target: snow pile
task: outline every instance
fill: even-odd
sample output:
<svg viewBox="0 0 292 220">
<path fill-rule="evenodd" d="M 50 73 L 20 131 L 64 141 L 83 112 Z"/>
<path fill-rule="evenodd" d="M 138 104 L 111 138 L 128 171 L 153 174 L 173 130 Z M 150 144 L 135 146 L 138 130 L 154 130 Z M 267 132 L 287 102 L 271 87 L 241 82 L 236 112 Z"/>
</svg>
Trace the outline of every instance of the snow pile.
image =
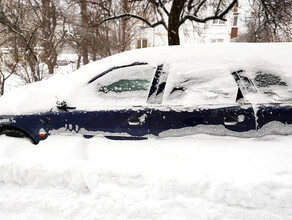
<svg viewBox="0 0 292 220">
<path fill-rule="evenodd" d="M 268 90 L 262 90 L 263 97 L 272 91 L 275 92 L 268 97 L 273 97 L 272 102 L 289 100 L 292 92 L 291 88 L 292 82 L 291 71 L 292 43 L 277 44 L 211 44 L 201 45 L 154 48 L 150 48 L 127 52 L 119 54 L 88 64 L 71 74 L 61 76 L 57 75 L 45 81 L 26 86 L 12 91 L 0 98 L 0 114 L 17 114 L 42 111 L 48 111 L 55 106 L 56 99 L 62 100 L 66 100 L 67 104 L 75 107 L 79 110 L 92 110 L 118 107 L 113 104 L 108 106 L 102 101 L 97 91 L 98 79 L 91 84 L 87 84 L 91 79 L 113 67 L 128 65 L 137 62 L 143 62 L 147 63 L 154 68 L 161 64 L 169 65 L 169 78 L 166 86 L 163 104 L 170 104 L 190 105 L 199 104 L 226 104 L 233 103 L 236 96 L 237 87 L 231 74 L 234 71 L 238 71 L 243 69 L 255 79 L 256 78 L 260 82 L 266 77 L 272 75 L 272 79 L 277 82 L 278 77 L 280 76 L 280 86 L 276 87 L 271 86 Z M 175 102 L 171 97 L 172 92 L 178 82 L 182 82 L 193 78 L 194 85 L 190 86 L 182 103 Z M 253 99 L 251 95 L 250 102 L 258 102 L 258 97 Z M 264 99 L 260 99 L 270 102 L 270 99 Z M 145 105 L 147 105 L 146 100 L 145 96 Z"/>
<path fill-rule="evenodd" d="M 0 136 L 0 219 L 73 219 L 155 219 L 159 220 L 164 219 L 244 220 L 256 219 L 260 220 L 273 219 L 290 220 L 292 215 L 292 150 L 291 146 L 292 136 L 268 136 L 258 139 L 244 139 L 228 137 L 217 137 L 205 135 L 197 135 L 189 137 L 179 138 L 153 139 L 142 141 L 113 141 L 102 138 L 95 138 L 88 140 L 79 137 L 53 136 L 42 142 L 36 147 L 26 140 L 16 139 Z"/>
</svg>

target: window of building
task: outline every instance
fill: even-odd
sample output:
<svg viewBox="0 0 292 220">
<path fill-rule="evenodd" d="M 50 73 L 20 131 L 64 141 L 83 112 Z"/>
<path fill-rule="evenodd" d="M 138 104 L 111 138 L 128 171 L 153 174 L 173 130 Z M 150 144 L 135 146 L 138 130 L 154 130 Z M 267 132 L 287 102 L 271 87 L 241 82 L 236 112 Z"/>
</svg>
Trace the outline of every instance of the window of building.
<svg viewBox="0 0 292 220">
<path fill-rule="evenodd" d="M 212 39 L 211 42 L 214 43 L 223 43 L 225 41 L 222 39 Z"/>
<path fill-rule="evenodd" d="M 224 25 L 226 22 L 222 20 L 216 19 L 217 20 L 213 20 L 213 25 Z"/>
<path fill-rule="evenodd" d="M 233 27 L 237 27 L 238 25 L 238 21 L 239 17 L 237 13 L 234 13 L 233 23 Z"/>
<path fill-rule="evenodd" d="M 138 39 L 136 42 L 136 49 L 145 48 L 147 48 L 147 39 Z"/>
</svg>

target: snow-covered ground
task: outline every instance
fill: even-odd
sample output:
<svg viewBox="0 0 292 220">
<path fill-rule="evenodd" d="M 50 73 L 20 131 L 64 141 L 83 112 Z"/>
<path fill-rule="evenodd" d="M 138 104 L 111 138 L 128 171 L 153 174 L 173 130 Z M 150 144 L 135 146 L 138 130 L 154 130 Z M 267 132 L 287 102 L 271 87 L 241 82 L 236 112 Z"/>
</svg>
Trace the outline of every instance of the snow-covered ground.
<svg viewBox="0 0 292 220">
<path fill-rule="evenodd" d="M 78 136 L 52 136 L 36 146 L 24 139 L 11 138 L 1 135 L 0 140 L 0 219 L 25 219 L 29 220 L 66 219 L 96 220 L 101 219 L 168 219 L 172 220 L 187 219 L 210 220 L 292 220 L 292 136 L 270 136 L 254 139 L 246 139 L 230 137 L 219 137 L 204 135 L 196 135 L 188 137 L 160 139 L 152 139 L 141 141 L 114 141 L 99 137 L 93 138 L 88 140 Z"/>
</svg>

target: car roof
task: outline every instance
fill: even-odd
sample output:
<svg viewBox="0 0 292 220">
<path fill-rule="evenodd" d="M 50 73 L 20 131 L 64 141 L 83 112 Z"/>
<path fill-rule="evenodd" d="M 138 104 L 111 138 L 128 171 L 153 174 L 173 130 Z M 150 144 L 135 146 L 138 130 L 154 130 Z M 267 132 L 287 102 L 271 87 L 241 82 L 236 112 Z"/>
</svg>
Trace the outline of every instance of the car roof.
<svg viewBox="0 0 292 220">
<path fill-rule="evenodd" d="M 190 45 L 140 49 L 126 52 L 109 57 L 81 68 L 79 74 L 88 73 L 88 78 L 84 79 L 84 83 L 97 77 L 102 73 L 107 72 L 114 67 L 129 65 L 139 62 L 146 63 L 153 66 L 163 65 L 170 65 L 170 77 L 174 82 L 179 79 L 195 78 L 205 80 L 204 79 L 215 82 L 231 85 L 231 81 L 235 82 L 232 73 L 239 71 L 244 71 L 251 81 L 262 101 L 267 103 L 282 102 L 290 102 L 292 83 L 292 43 L 231 43 L 227 44 L 208 44 Z M 246 93 L 248 102 L 257 102 L 258 98 L 251 93 Z M 267 86 L 260 82 L 264 80 L 269 81 Z M 214 87 L 215 83 L 209 83 L 210 87 Z M 275 91 L 272 94 L 271 90 Z"/>
<path fill-rule="evenodd" d="M 201 44 L 195 45 L 173 46 L 154 48 L 148 48 L 129 51 L 111 56 L 89 64 L 82 67 L 73 74 L 71 74 L 70 78 L 75 77 L 79 78 L 77 81 L 86 83 L 99 74 L 110 69 L 115 66 L 120 66 L 127 65 L 138 62 L 144 62 L 154 66 L 162 64 L 172 64 L 183 69 L 196 69 L 197 73 L 199 71 L 222 69 L 230 70 L 224 74 L 217 77 L 230 77 L 231 72 L 241 70 L 264 69 L 276 72 L 286 78 L 290 78 L 292 65 L 291 59 L 292 55 L 292 43 L 264 43 L 260 44 L 256 43 L 230 43 L 228 44 Z"/>
</svg>

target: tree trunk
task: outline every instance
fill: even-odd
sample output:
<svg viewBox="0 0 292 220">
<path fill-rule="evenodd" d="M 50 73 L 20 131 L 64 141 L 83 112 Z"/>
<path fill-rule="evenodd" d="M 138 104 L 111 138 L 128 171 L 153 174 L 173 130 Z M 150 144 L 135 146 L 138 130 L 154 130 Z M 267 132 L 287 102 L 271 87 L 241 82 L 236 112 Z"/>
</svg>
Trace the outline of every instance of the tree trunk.
<svg viewBox="0 0 292 220">
<path fill-rule="evenodd" d="M 12 35 L 14 35 L 13 44 L 13 58 L 16 63 L 20 62 L 19 61 L 19 57 L 18 44 L 18 39 L 15 33 Z"/>
<path fill-rule="evenodd" d="M 91 56 L 92 54 L 92 61 L 96 61 L 97 59 L 97 51 L 95 46 L 93 44 L 92 52 Z"/>
<path fill-rule="evenodd" d="M 0 91 L 0 95 L 1 97 L 4 93 L 4 91 L 5 79 L 1 80 L 0 78 L 0 88 L 1 86 Z M 1 76 L 0 75 L 0 77 L 1 77 Z"/>
<path fill-rule="evenodd" d="M 126 51 L 127 47 L 127 40 L 128 36 L 126 35 L 128 35 L 127 30 L 128 20 L 126 19 L 122 19 L 121 22 L 121 36 L 120 43 L 119 52 L 122 52 Z M 122 3 L 122 8 L 125 13 L 129 13 L 128 1 L 127 0 L 123 0 Z"/>
<path fill-rule="evenodd" d="M 186 0 L 173 0 L 173 3 L 170 11 L 169 18 L 168 37 L 168 41 L 169 45 L 180 45 L 179 31 L 180 23 L 180 16 L 185 4 Z"/>
<path fill-rule="evenodd" d="M 79 69 L 80 67 L 81 57 L 82 55 L 79 51 L 78 53 L 77 65 L 76 68 Z"/>
<path fill-rule="evenodd" d="M 89 61 L 88 54 L 89 56 L 88 47 L 88 20 L 89 22 L 87 7 L 87 1 L 85 0 L 80 0 L 79 3 L 80 3 L 81 15 L 82 24 L 83 28 L 82 35 L 82 40 L 81 45 L 82 51 L 83 63 L 84 65 L 89 63 Z"/>
<path fill-rule="evenodd" d="M 98 40 L 99 40 L 97 36 L 98 36 L 98 28 L 94 29 L 96 30 L 91 30 L 93 31 L 92 33 L 92 37 L 90 39 L 90 44 L 91 42 L 90 48 L 91 46 L 91 51 L 92 61 L 96 61 L 97 59 L 98 52 L 98 48 L 97 44 Z"/>
<path fill-rule="evenodd" d="M 53 74 L 54 72 L 54 66 L 51 62 L 47 62 L 47 66 L 49 71 L 49 74 Z"/>
<path fill-rule="evenodd" d="M 42 58 L 41 60 L 46 63 L 47 66 L 49 71 L 49 75 L 54 73 L 54 67 L 55 67 L 57 63 L 56 62 L 57 52 L 54 43 L 54 36 L 57 24 L 56 9 L 56 8 L 53 1 L 51 0 L 41 0 L 42 4 L 41 8 L 42 14 L 42 27 L 41 29 L 42 33 L 42 37 L 47 40 L 42 42 L 43 52 Z"/>
</svg>

